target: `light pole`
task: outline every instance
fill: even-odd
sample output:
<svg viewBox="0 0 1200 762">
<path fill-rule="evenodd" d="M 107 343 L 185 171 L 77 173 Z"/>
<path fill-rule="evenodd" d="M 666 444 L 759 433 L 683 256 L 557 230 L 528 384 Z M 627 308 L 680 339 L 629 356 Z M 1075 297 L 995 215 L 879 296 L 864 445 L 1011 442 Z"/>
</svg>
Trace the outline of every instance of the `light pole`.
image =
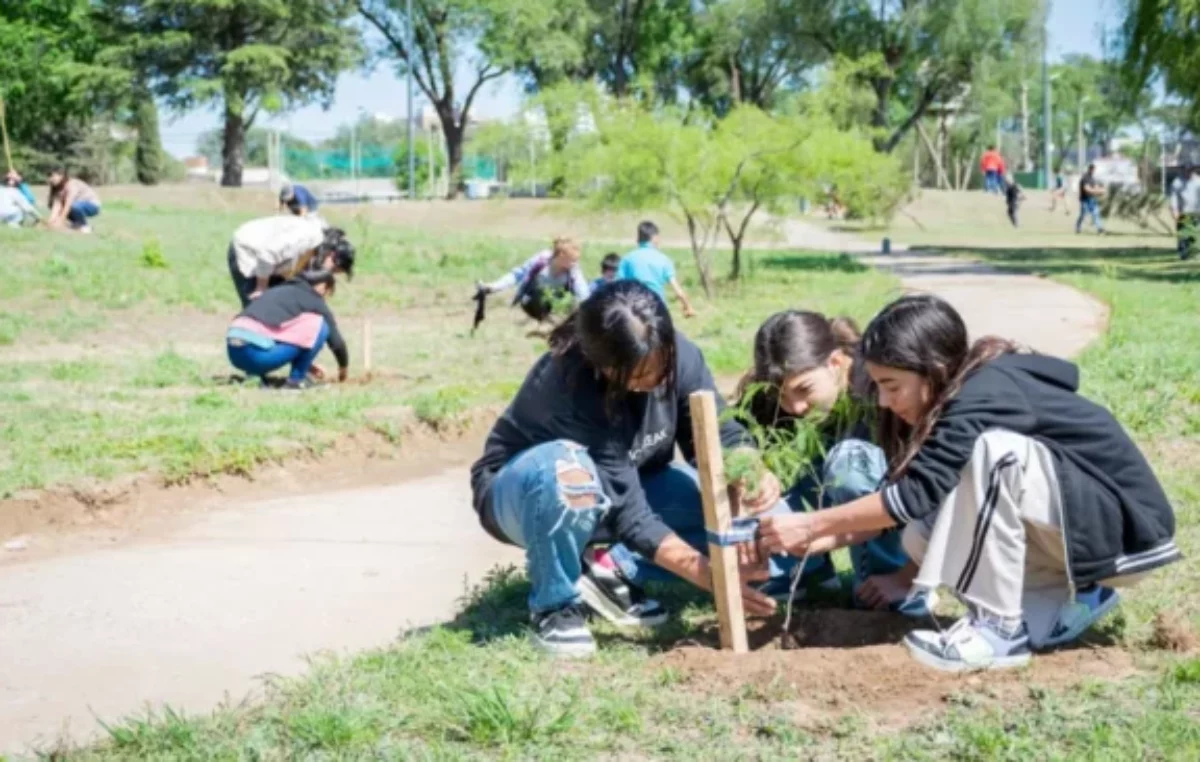
<svg viewBox="0 0 1200 762">
<path fill-rule="evenodd" d="M 1084 141 L 1084 130 L 1083 126 L 1084 112 L 1084 105 L 1089 100 L 1089 96 L 1081 96 L 1078 106 L 1077 131 L 1077 165 L 1080 172 L 1082 172 L 1087 160 L 1087 147 Z"/>
<path fill-rule="evenodd" d="M 1043 116 L 1044 155 L 1043 160 L 1043 188 L 1049 188 L 1050 171 L 1052 163 L 1052 131 L 1050 82 L 1048 62 L 1048 6 L 1044 6 L 1044 13 L 1042 33 L 1043 40 L 1042 51 Z"/>
<path fill-rule="evenodd" d="M 408 63 L 406 67 L 407 79 L 407 149 L 408 171 L 408 200 L 412 201 L 415 197 L 415 166 L 413 112 L 413 73 L 412 69 L 415 58 L 415 52 L 413 48 L 413 19 L 412 0 L 406 0 L 406 50 L 408 54 Z"/>
</svg>

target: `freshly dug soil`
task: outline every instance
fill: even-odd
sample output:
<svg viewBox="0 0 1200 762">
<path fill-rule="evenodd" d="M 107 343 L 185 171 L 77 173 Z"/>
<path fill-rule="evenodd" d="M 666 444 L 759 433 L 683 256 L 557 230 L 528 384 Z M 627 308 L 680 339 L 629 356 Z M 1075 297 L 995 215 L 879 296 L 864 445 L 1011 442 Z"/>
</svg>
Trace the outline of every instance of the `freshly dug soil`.
<svg viewBox="0 0 1200 762">
<path fill-rule="evenodd" d="M 1160 611 L 1156 616 L 1153 623 L 1153 630 L 1150 640 L 1150 645 L 1158 649 L 1182 653 L 1191 653 L 1200 648 L 1200 641 L 1194 631 L 1186 620 L 1175 613 L 1164 611 Z"/>
<path fill-rule="evenodd" d="M 778 622 L 751 623 L 751 653 L 739 656 L 711 648 L 692 646 L 678 648 L 659 657 L 663 663 L 681 671 L 690 689 L 718 695 L 750 695 L 790 711 L 801 725 L 819 730 L 847 713 L 860 714 L 881 728 L 900 728 L 926 721 L 952 703 L 968 703 L 990 699 L 1011 702 L 1027 699 L 1031 688 L 1067 688 L 1089 678 L 1118 679 L 1135 671 L 1129 654 L 1116 647 L 1062 649 L 1048 654 L 1035 654 L 1029 668 L 982 673 L 950 674 L 931 670 L 914 661 L 900 641 L 910 630 L 931 626 L 928 620 L 916 621 L 891 613 L 834 609 L 797 610 L 791 625 L 796 649 L 781 649 Z"/>
</svg>

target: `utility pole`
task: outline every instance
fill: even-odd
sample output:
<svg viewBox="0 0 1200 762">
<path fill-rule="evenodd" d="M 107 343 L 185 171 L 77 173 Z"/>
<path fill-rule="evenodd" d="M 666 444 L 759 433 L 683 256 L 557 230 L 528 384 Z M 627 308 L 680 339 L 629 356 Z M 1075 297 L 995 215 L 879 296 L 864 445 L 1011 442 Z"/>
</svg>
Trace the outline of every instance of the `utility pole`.
<svg viewBox="0 0 1200 762">
<path fill-rule="evenodd" d="M 428 173 L 429 194 L 431 200 L 435 193 L 435 166 L 433 148 L 433 130 L 426 130 L 427 140 Z"/>
<path fill-rule="evenodd" d="M 1042 175 L 1043 182 L 1042 189 L 1048 188 L 1052 163 L 1052 123 L 1050 81 L 1048 67 L 1048 23 L 1049 11 L 1048 4 L 1043 4 L 1042 51 L 1043 118 L 1044 165 Z"/>
<path fill-rule="evenodd" d="M 1087 161 L 1087 148 L 1085 141 L 1083 124 L 1084 116 L 1084 105 L 1089 100 L 1088 96 L 1082 96 L 1079 100 L 1077 122 L 1077 164 L 1080 172 L 1082 173 Z"/>
<path fill-rule="evenodd" d="M 406 38 L 405 48 L 408 53 L 407 78 L 407 147 L 408 169 L 408 199 L 412 201 L 415 197 L 415 167 L 413 111 L 413 76 L 412 67 L 416 57 L 413 49 L 414 31 L 412 0 L 406 0 Z"/>
<path fill-rule="evenodd" d="M 349 158 L 350 168 L 356 200 L 360 193 L 360 187 L 356 165 L 357 147 L 357 122 L 352 120 L 350 132 L 350 147 Z"/>
<path fill-rule="evenodd" d="M 1022 131 L 1022 164 L 1023 170 L 1027 172 L 1032 171 L 1033 167 L 1033 161 L 1030 151 L 1029 108 L 1028 97 L 1029 87 L 1028 82 L 1022 80 L 1021 87 L 1021 109 Z"/>
</svg>

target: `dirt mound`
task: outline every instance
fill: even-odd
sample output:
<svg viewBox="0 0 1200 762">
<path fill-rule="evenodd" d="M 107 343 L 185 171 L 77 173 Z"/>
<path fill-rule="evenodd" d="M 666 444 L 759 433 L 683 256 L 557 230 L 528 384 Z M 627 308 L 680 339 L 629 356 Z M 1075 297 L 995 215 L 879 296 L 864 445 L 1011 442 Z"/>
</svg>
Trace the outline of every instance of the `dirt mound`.
<svg viewBox="0 0 1200 762">
<path fill-rule="evenodd" d="M 1160 611 L 1156 616 L 1153 623 L 1153 631 L 1150 638 L 1150 645 L 1158 649 L 1171 651 L 1179 653 L 1190 653 L 1196 651 L 1200 645 L 1197 635 L 1185 619 L 1172 612 Z"/>
<path fill-rule="evenodd" d="M 786 708 L 802 726 L 819 729 L 847 713 L 861 714 L 882 728 L 898 728 L 924 721 L 951 704 L 989 699 L 1010 702 L 1026 699 L 1033 688 L 1065 688 L 1090 678 L 1117 679 L 1135 671 L 1129 654 L 1116 647 L 1068 649 L 1034 656 L 1030 668 L 982 674 L 953 675 L 928 669 L 914 661 L 900 641 L 904 634 L 929 622 L 915 622 L 895 614 L 841 610 L 798 611 L 792 630 L 800 647 L 795 650 L 780 650 L 777 625 L 768 623 L 754 627 L 749 639 L 756 650 L 741 656 L 697 646 L 680 647 L 659 657 L 662 663 L 682 672 L 689 688 L 717 695 L 748 695 Z"/>
</svg>

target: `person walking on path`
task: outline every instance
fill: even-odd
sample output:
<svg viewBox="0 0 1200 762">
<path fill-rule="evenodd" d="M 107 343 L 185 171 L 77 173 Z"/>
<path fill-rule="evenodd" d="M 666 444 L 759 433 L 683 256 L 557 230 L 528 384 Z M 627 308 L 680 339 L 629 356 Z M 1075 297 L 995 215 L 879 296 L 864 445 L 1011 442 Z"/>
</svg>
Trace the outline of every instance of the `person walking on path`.
<svg viewBox="0 0 1200 762">
<path fill-rule="evenodd" d="M 762 518 L 759 541 L 763 552 L 821 552 L 902 525 L 902 544 L 920 568 L 913 587 L 930 593 L 946 587 L 967 605 L 967 615 L 949 629 L 915 631 L 903 639 L 912 656 L 925 666 L 951 672 L 1018 667 L 1029 662 L 1031 649 L 1050 649 L 1073 641 L 1119 603 L 1114 587 L 1138 583 L 1148 572 L 1182 559 L 1175 541 L 1175 513 L 1145 457 L 1109 411 L 1079 395 L 1079 370 L 1066 360 L 1024 352 L 1007 340 L 988 336 L 970 345 L 964 321 L 949 304 L 932 295 L 905 296 L 882 309 L 863 333 L 862 354 L 878 395 L 880 439 L 889 460 L 889 474 L 880 491 L 838 507 L 817 512 Z"/>
<path fill-rule="evenodd" d="M 994 145 L 989 145 L 980 160 L 980 168 L 984 178 L 984 192 L 1000 194 L 1003 186 L 1002 180 L 1005 170 L 1005 163 L 1003 157 Z"/>
<path fill-rule="evenodd" d="M 1177 250 L 1181 259 L 1186 260 L 1192 256 L 1197 242 L 1198 232 L 1197 228 L 1200 224 L 1200 174 L 1194 164 L 1185 165 L 1183 174 L 1175 179 L 1171 184 L 1170 203 L 1172 212 L 1175 218 L 1177 230 Z"/>
<path fill-rule="evenodd" d="M 540 649 L 561 656 L 587 656 L 597 649 L 581 605 L 620 625 L 656 625 L 666 620 L 662 606 L 645 599 L 611 554 L 596 555 L 591 546 L 617 541 L 640 557 L 707 591 L 712 587 L 708 558 L 670 526 L 667 516 L 702 516 L 699 481 L 693 466 L 675 460 L 676 448 L 690 461 L 695 453 L 688 395 L 701 389 L 715 393 L 719 410 L 724 407 L 699 348 L 677 333 L 664 301 L 639 282 L 620 281 L 601 288 L 550 334 L 550 350 L 536 362 L 511 403 L 492 428 L 481 457 L 471 468 L 472 498 L 482 526 L 494 539 L 526 549 L 533 642 Z M 767 576 L 755 553 L 746 552 L 742 576 L 744 601 L 749 614 L 771 615 L 776 603 L 746 583 Z M 756 495 L 739 495 L 747 515 L 782 506 L 778 480 L 763 470 Z M 719 435 L 724 448 L 753 447 L 743 427 L 723 417 Z M 704 525 L 700 518 L 696 542 L 705 545 Z"/>
<path fill-rule="evenodd" d="M 67 224 L 73 229 L 83 233 L 91 233 L 90 219 L 100 214 L 101 206 L 99 197 L 92 187 L 78 178 L 72 178 L 64 168 L 54 168 L 47 179 L 50 189 L 48 204 L 49 212 L 47 223 L 50 227 L 57 228 Z"/>
<path fill-rule="evenodd" d="M 1054 186 L 1051 192 L 1051 203 L 1049 209 L 1050 212 L 1054 212 L 1060 201 L 1064 211 L 1064 215 L 1069 216 L 1070 214 L 1069 201 L 1067 193 L 1067 182 L 1065 177 L 1061 170 L 1055 173 Z"/>
<path fill-rule="evenodd" d="M 1024 195 L 1020 186 L 1012 175 L 1006 175 L 1004 182 L 1005 195 L 1007 212 L 1009 218 L 1014 228 L 1018 228 L 1018 211 L 1020 203 L 1024 199 Z"/>
<path fill-rule="evenodd" d="M 235 232 L 228 249 L 228 266 L 237 295 L 243 308 L 269 288 L 306 269 L 311 259 L 319 253 L 323 256 L 334 255 L 337 261 L 333 267 L 351 277 L 355 251 L 339 228 L 324 229 L 315 218 L 275 215 L 245 222 Z"/>
<path fill-rule="evenodd" d="M 666 287 L 669 285 L 683 307 L 683 313 L 686 318 L 694 317 L 695 313 L 690 301 L 678 281 L 674 261 L 658 249 L 659 229 L 652 221 L 644 221 L 638 225 L 637 237 L 638 247 L 622 257 L 617 273 L 617 280 L 636 280 L 649 288 L 666 302 Z"/>
<path fill-rule="evenodd" d="M 1100 214 L 1099 199 L 1104 196 L 1105 190 L 1102 184 L 1095 178 L 1095 164 L 1089 164 L 1086 172 L 1080 181 L 1080 211 L 1075 228 L 1077 234 L 1082 233 L 1082 225 L 1085 218 L 1090 215 L 1098 234 L 1104 234 L 1103 225 Z"/>
</svg>

